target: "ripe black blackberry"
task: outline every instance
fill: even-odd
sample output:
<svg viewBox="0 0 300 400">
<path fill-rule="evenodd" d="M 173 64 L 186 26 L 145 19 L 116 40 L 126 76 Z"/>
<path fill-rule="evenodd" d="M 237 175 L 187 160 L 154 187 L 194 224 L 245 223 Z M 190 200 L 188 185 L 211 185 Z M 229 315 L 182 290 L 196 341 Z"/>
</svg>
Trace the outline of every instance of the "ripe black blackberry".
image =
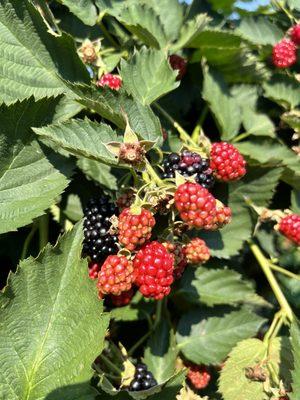
<svg viewBox="0 0 300 400">
<path fill-rule="evenodd" d="M 213 187 L 215 181 L 213 176 L 213 172 L 210 168 L 210 163 L 209 159 L 203 158 L 198 154 L 187 150 L 185 150 L 180 154 L 172 153 L 167 156 L 163 162 L 163 171 L 162 178 L 175 178 L 175 172 L 177 171 L 183 176 L 187 177 L 195 175 L 196 182 L 200 184 L 205 188 L 209 189 Z"/>
<path fill-rule="evenodd" d="M 152 387 L 157 385 L 157 382 L 150 371 L 148 371 L 147 366 L 141 363 L 136 365 L 136 369 L 135 373 L 134 378 L 131 383 L 129 389 L 131 391 L 138 391 L 150 389 Z"/>
<path fill-rule="evenodd" d="M 99 263 L 103 262 L 108 255 L 116 254 L 118 252 L 118 248 L 117 244 L 118 240 L 117 235 L 112 235 L 108 232 L 111 226 L 110 217 L 117 213 L 117 208 L 110 200 L 107 196 L 102 196 L 96 199 L 91 199 L 88 203 L 84 211 L 84 230 L 83 253 L 83 257 L 89 256 L 93 262 Z"/>
</svg>

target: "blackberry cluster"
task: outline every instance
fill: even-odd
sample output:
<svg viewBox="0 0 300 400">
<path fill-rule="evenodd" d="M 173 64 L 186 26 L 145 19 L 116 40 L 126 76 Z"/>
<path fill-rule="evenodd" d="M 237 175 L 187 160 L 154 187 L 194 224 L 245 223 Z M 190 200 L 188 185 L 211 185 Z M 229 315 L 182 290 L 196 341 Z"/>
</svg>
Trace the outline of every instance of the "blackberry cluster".
<svg viewBox="0 0 300 400">
<path fill-rule="evenodd" d="M 129 389 L 131 391 L 138 391 L 150 389 L 152 387 L 157 385 L 157 382 L 150 371 L 148 371 L 147 366 L 141 363 L 136 365 L 136 369 L 135 373 L 134 378 L 131 383 Z"/>
<path fill-rule="evenodd" d="M 163 171 L 162 178 L 175 178 L 175 172 L 177 171 L 186 178 L 195 174 L 195 179 L 197 183 L 201 184 L 203 187 L 208 189 L 213 187 L 215 181 L 213 176 L 213 172 L 210 167 L 210 159 L 202 158 L 199 154 L 186 150 L 184 150 L 181 154 L 173 153 L 169 154 L 163 162 Z"/>
<path fill-rule="evenodd" d="M 94 263 L 102 263 L 108 255 L 116 254 L 118 250 L 117 244 L 118 240 L 117 235 L 112 235 L 108 232 L 111 226 L 110 217 L 118 212 L 115 205 L 111 202 L 107 196 L 102 196 L 96 199 L 91 199 L 84 211 L 84 231 L 83 252 L 83 256 L 89 256 Z"/>
</svg>

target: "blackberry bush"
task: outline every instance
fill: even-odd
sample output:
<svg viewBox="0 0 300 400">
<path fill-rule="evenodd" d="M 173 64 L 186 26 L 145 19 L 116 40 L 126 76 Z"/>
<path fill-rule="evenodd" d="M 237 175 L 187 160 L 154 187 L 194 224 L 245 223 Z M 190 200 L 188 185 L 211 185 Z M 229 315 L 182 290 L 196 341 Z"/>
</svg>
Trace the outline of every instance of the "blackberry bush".
<svg viewBox="0 0 300 400">
<path fill-rule="evenodd" d="M 255 5 L 251 1 L 213 0 L 83 0 L 0 0 L 1 101 L 0 158 L 0 400 L 124 399 L 175 400 L 300 400 L 300 314 L 299 310 L 300 220 L 300 92 L 299 85 L 300 7 L 297 0 L 283 0 Z"/>
</svg>

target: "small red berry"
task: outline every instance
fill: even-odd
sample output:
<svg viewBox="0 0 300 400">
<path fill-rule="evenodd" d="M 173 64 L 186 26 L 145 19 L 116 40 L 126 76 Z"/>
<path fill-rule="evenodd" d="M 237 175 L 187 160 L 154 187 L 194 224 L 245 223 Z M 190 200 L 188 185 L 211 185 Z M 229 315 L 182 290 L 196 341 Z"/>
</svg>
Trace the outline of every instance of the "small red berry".
<svg viewBox="0 0 300 400">
<path fill-rule="evenodd" d="M 121 88 L 122 84 L 122 79 L 117 75 L 115 75 L 109 73 L 102 75 L 102 77 L 97 81 L 96 85 L 100 87 L 108 86 L 109 88 L 114 90 L 118 90 Z"/>
<path fill-rule="evenodd" d="M 159 300 L 166 296 L 170 293 L 171 287 L 170 287 L 173 282 L 174 260 L 174 256 L 168 252 L 162 244 L 156 241 L 153 241 L 143 246 L 137 253 L 134 259 L 133 263 L 136 273 L 136 278 L 135 282 L 139 288 L 140 292 L 146 297 L 154 298 L 154 299 Z"/>
<path fill-rule="evenodd" d="M 278 68 L 286 68 L 291 66 L 296 63 L 297 57 L 297 51 L 295 43 L 292 40 L 288 39 L 283 39 L 278 43 L 274 45 L 273 50 L 272 56 L 273 60 L 273 64 Z"/>
<path fill-rule="evenodd" d="M 199 238 L 193 238 L 184 248 L 184 253 L 187 259 L 188 263 L 193 264 L 200 264 L 204 263 L 209 260 L 210 256 L 210 251 L 205 242 L 205 241 Z"/>
<path fill-rule="evenodd" d="M 103 295 L 108 294 L 112 294 L 118 296 L 123 292 L 130 290 L 135 279 L 136 275 L 134 270 L 132 261 L 128 260 L 125 256 L 121 255 L 109 255 L 106 259 L 98 275 L 98 281 L 97 286 L 99 290 L 99 297 L 103 297 Z"/>
<path fill-rule="evenodd" d="M 151 231 L 155 224 L 155 220 L 151 212 L 144 208 L 140 208 L 138 215 L 134 213 L 131 208 L 125 208 L 121 213 L 119 217 L 118 224 L 119 233 L 118 238 L 120 243 L 130 251 L 134 250 L 137 246 L 142 245 L 151 238 Z"/>
<path fill-rule="evenodd" d="M 219 180 L 227 182 L 237 180 L 241 178 L 245 175 L 246 171 L 246 163 L 243 157 L 237 149 L 232 145 L 226 142 L 217 142 L 212 144 L 210 155 L 211 159 L 210 166 L 214 172 L 214 176 Z"/>
<path fill-rule="evenodd" d="M 173 275 L 175 280 L 176 280 L 180 279 L 187 265 L 187 260 L 184 251 L 183 246 L 179 243 L 174 243 L 167 241 L 163 243 L 164 246 L 170 254 L 173 254 L 174 258 L 174 270 Z"/>
<path fill-rule="evenodd" d="M 134 294 L 134 291 L 131 287 L 131 289 L 125 292 L 123 292 L 119 295 L 118 296 L 114 295 L 110 295 L 110 298 L 113 305 L 117 307 L 121 307 L 129 304 Z"/>
<path fill-rule="evenodd" d="M 300 44 L 300 24 L 296 24 L 298 25 L 293 26 L 290 33 L 291 39 L 294 43 L 295 44 L 299 46 Z"/>
<path fill-rule="evenodd" d="M 92 279 L 97 279 L 98 275 L 99 272 L 101 268 L 100 264 L 94 262 L 90 262 L 88 266 L 89 270 L 89 277 Z"/>
<path fill-rule="evenodd" d="M 182 57 L 175 54 L 173 54 L 169 56 L 169 61 L 171 66 L 173 70 L 178 70 L 177 80 L 181 80 L 186 73 L 187 65 L 187 61 L 183 58 Z"/>
<path fill-rule="evenodd" d="M 279 231 L 286 237 L 297 245 L 300 246 L 300 215 L 294 214 L 290 214 L 281 219 L 279 223 Z"/>
<path fill-rule="evenodd" d="M 216 200 L 210 192 L 197 183 L 187 182 L 180 185 L 176 190 L 174 198 L 176 207 L 179 212 L 181 219 L 191 227 L 195 227 L 199 229 L 209 229 L 215 219 L 216 213 Z"/>
<path fill-rule="evenodd" d="M 188 375 L 187 373 L 187 378 L 196 389 L 203 389 L 207 387 L 211 379 L 211 375 L 207 368 L 205 366 L 191 365 L 189 368 Z"/>
<path fill-rule="evenodd" d="M 162 133 L 163 141 L 166 141 L 168 138 L 168 133 L 163 127 L 162 129 Z"/>
</svg>

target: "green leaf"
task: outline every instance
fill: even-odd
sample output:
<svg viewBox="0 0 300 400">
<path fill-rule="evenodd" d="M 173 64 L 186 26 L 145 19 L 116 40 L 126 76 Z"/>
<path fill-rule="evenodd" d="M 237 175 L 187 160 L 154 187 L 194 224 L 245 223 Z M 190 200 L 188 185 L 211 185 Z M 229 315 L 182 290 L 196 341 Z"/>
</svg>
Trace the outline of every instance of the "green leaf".
<svg viewBox="0 0 300 400">
<path fill-rule="evenodd" d="M 16 273 L 10 275 L 8 285 L 1 297 L 2 303 L 0 329 L 0 358 L 1 394 L 6 400 L 31 400 L 43 399 L 56 389 L 61 388 L 61 393 L 57 392 L 57 396 L 52 396 L 52 400 L 94 399 L 94 392 L 86 382 L 92 377 L 91 363 L 102 350 L 105 333 L 108 323 L 108 317 L 103 312 L 103 305 L 97 298 L 95 287 L 87 275 L 87 261 L 81 260 L 82 224 L 79 224 L 69 233 L 62 237 L 55 247 L 47 246 L 37 259 L 29 258 L 21 263 Z M 66 395 L 62 396 L 64 385 L 82 384 Z"/>
<path fill-rule="evenodd" d="M 189 47 L 195 48 L 199 48 L 206 52 L 205 54 L 212 54 L 218 51 L 222 51 L 226 50 L 227 52 L 231 52 L 232 50 L 236 51 L 236 48 L 240 47 L 242 40 L 240 35 L 236 34 L 231 31 L 228 31 L 216 29 L 206 29 L 198 33 L 198 35 L 189 43 Z"/>
<path fill-rule="evenodd" d="M 72 38 L 66 34 L 56 37 L 47 32 L 47 28 L 40 14 L 28 0 L 21 1 L 15 0 L 2 0 L 0 4 L 0 46 L 2 57 L 0 83 L 0 101 L 10 103 L 27 98 L 33 95 L 38 99 L 48 96 L 56 96 L 68 90 L 60 76 L 71 81 L 88 81 L 88 74 L 77 54 Z"/>
<path fill-rule="evenodd" d="M 273 45 L 280 41 L 284 37 L 284 32 L 275 24 L 270 22 L 267 18 L 267 16 L 262 16 L 257 18 L 251 17 L 246 17 L 241 19 L 241 22 L 237 30 L 238 34 L 239 34 L 244 38 L 257 45 Z"/>
<path fill-rule="evenodd" d="M 222 369 L 219 384 L 219 388 L 224 400 L 230 400 L 234 399 L 245 400 L 266 400 L 263 383 L 258 381 L 251 380 L 245 376 L 245 370 L 246 368 L 255 366 L 267 356 L 267 347 L 263 342 L 257 339 L 247 339 L 237 344 L 237 345 L 231 352 L 228 359 L 225 363 L 225 365 Z"/>
<path fill-rule="evenodd" d="M 252 284 L 248 281 L 242 280 L 242 276 L 233 270 L 227 269 L 211 269 L 209 267 L 198 267 L 195 271 L 191 268 L 185 273 L 181 283 L 181 288 L 179 292 L 183 294 L 185 298 L 189 299 L 193 302 L 200 302 L 210 306 L 221 304 L 236 305 L 240 303 L 253 303 L 258 302 L 258 296 L 256 297 Z"/>
<path fill-rule="evenodd" d="M 0 140 L 1 144 L 0 159 L 0 234 L 31 223 L 33 219 L 43 214 L 45 210 L 53 204 L 56 197 L 60 195 L 68 185 L 68 178 L 71 174 L 72 164 L 61 156 L 47 152 L 33 139 L 34 135 L 31 130 L 31 126 L 41 126 L 50 122 L 55 114 L 56 107 L 61 99 L 46 99 L 35 102 L 31 99 L 7 107 L 3 105 L 0 108 L 1 125 L 0 130 Z"/>
<path fill-rule="evenodd" d="M 290 341 L 288 337 L 282 336 L 284 337 L 276 337 L 271 339 L 269 343 L 268 352 L 268 356 L 267 363 L 269 370 L 271 370 L 276 377 L 280 379 L 284 382 L 286 387 L 290 387 L 291 381 L 291 371 L 293 367 L 293 356 Z"/>
<path fill-rule="evenodd" d="M 153 50 L 143 47 L 140 51 L 136 51 L 132 58 L 127 62 L 124 60 L 121 61 L 121 74 L 123 81 L 125 90 L 145 105 L 150 104 L 158 98 L 175 89 L 179 86 L 179 82 L 176 81 L 177 72 L 173 71 L 170 66 L 167 59 L 166 53 L 160 50 Z"/>
<path fill-rule="evenodd" d="M 241 110 L 239 105 L 231 95 L 227 86 L 220 75 L 213 71 L 205 67 L 204 73 L 203 98 L 207 101 L 219 127 L 221 134 L 223 140 L 228 140 L 234 137 L 239 131 L 241 120 Z M 221 103 L 223 107 L 219 107 Z"/>
<path fill-rule="evenodd" d="M 69 220 L 76 221 L 76 222 L 83 218 L 83 214 L 82 205 L 79 196 L 74 194 L 70 194 L 67 198 L 67 201 L 65 206 L 63 210 L 63 212 Z"/>
<path fill-rule="evenodd" d="M 213 232 L 201 233 L 201 235 L 207 243 L 213 255 L 220 258 L 229 258 L 238 253 L 243 246 L 244 242 L 251 237 L 255 222 L 252 220 L 250 210 L 246 203 L 245 199 L 251 199 L 257 206 L 266 207 L 272 198 L 274 191 L 283 172 L 283 168 L 256 168 L 252 170 L 248 168 L 248 172 L 241 182 L 232 183 L 228 188 L 229 192 L 229 199 L 228 204 L 231 208 L 233 213 L 232 222 L 221 230 L 217 232 Z"/>
<path fill-rule="evenodd" d="M 167 39 L 161 22 L 159 17 L 153 9 L 146 4 L 141 4 L 137 3 L 123 7 L 119 15 L 115 16 L 132 34 L 136 36 L 144 43 L 148 46 L 153 47 L 158 49 L 165 47 L 167 43 Z"/>
<path fill-rule="evenodd" d="M 299 323 L 297 319 L 295 319 L 291 327 L 291 340 L 292 348 L 294 359 L 294 368 L 292 372 L 292 384 L 293 392 L 289 394 L 290 399 L 293 400 L 297 400 L 298 395 L 300 392 L 300 330 Z"/>
<path fill-rule="evenodd" d="M 126 123 L 124 116 L 124 112 L 127 115 L 131 128 L 143 139 L 151 141 L 162 140 L 161 128 L 159 120 L 149 106 L 142 105 L 140 102 L 134 100 L 121 89 L 118 94 L 110 90 L 99 89 L 82 85 L 70 85 L 70 87 L 79 98 L 77 101 L 87 107 L 94 110 L 104 118 L 112 122 L 121 129 L 125 129 Z"/>
<path fill-rule="evenodd" d="M 299 191 L 293 190 L 291 196 L 291 210 L 296 213 L 299 213 L 300 215 L 300 189 Z"/>
<path fill-rule="evenodd" d="M 269 81 L 264 83 L 263 86 L 264 92 L 264 96 L 277 103 L 283 107 L 287 109 L 292 109 L 297 106 L 300 102 L 300 91 L 299 82 L 295 79 L 289 76 L 285 75 L 276 75 Z"/>
<path fill-rule="evenodd" d="M 264 319 L 251 312 L 245 310 L 235 311 L 219 316 L 213 316 L 212 312 L 205 312 L 202 310 L 196 310 L 183 315 L 180 320 L 177 330 L 177 340 L 179 348 L 187 359 L 197 364 L 216 364 L 224 360 L 233 347 L 241 340 L 253 336 L 258 330 L 264 321 Z"/>
<path fill-rule="evenodd" d="M 144 361 L 148 368 L 153 374 L 158 383 L 162 383 L 169 379 L 174 374 L 175 368 L 175 364 L 177 356 L 177 352 L 175 338 L 174 333 L 170 324 L 167 318 L 162 318 L 160 322 L 151 336 L 147 344 L 144 356 Z"/>
<path fill-rule="evenodd" d="M 117 164 L 118 160 L 106 147 L 106 143 L 119 141 L 116 132 L 108 125 L 91 121 L 87 119 L 83 120 L 76 120 L 74 119 L 60 124 L 50 125 L 40 128 L 34 128 L 35 133 L 42 138 L 48 139 L 56 145 L 63 148 L 72 154 L 78 156 L 82 156 L 105 162 L 109 164 Z"/>
<path fill-rule="evenodd" d="M 101 185 L 111 190 L 118 190 L 118 182 L 116 176 L 111 172 L 112 168 L 109 166 L 98 161 L 89 159 L 81 156 L 77 162 L 78 167 L 83 171 L 86 176 L 92 179 L 97 182 Z"/>
<path fill-rule="evenodd" d="M 62 0 L 62 3 L 69 8 L 70 11 L 80 19 L 87 25 L 91 25 L 92 26 L 96 24 L 97 16 L 97 10 L 92 0 L 76 0 L 75 2 L 72 0 Z"/>
<path fill-rule="evenodd" d="M 294 129 L 295 132 L 299 133 L 300 131 L 300 110 L 292 110 L 294 111 L 287 112 L 283 114 L 282 113 L 281 119 L 293 129 Z"/>
</svg>

